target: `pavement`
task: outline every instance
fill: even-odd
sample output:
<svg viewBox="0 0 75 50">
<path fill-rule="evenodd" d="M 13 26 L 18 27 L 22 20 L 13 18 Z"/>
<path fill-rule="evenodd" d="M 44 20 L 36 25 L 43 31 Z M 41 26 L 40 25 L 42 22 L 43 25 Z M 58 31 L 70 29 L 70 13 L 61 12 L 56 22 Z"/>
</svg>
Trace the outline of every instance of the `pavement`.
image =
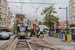
<svg viewBox="0 0 75 50">
<path fill-rule="evenodd" d="M 1 38 L 0 42 L 0 46 L 1 45 L 8 41 L 16 35 L 12 35 L 14 36 L 11 36 L 9 40 L 2 40 Z"/>
<path fill-rule="evenodd" d="M 44 40 L 48 42 L 58 46 L 59 47 L 64 47 L 65 49 L 74 50 L 75 50 L 75 42 L 70 41 L 72 42 L 64 42 L 62 41 L 63 39 L 53 37 L 49 36 L 46 34 L 45 35 Z"/>
</svg>

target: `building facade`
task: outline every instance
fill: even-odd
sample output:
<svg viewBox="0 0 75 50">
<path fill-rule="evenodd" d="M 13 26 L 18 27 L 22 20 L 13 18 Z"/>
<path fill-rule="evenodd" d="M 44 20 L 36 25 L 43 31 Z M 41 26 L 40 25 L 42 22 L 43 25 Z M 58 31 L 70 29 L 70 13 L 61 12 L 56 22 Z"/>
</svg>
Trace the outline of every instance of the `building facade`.
<svg viewBox="0 0 75 50">
<path fill-rule="evenodd" d="M 31 26 L 29 27 L 33 28 L 34 24 L 35 22 L 37 26 L 39 23 L 39 21 L 35 20 L 30 20 Z"/>
<path fill-rule="evenodd" d="M 8 15 L 7 20 L 8 24 L 7 22 L 8 29 L 13 29 L 11 27 L 12 23 L 11 25 L 12 14 L 9 10 L 8 12 Z"/>
<path fill-rule="evenodd" d="M 59 28 L 62 29 L 66 29 L 67 28 L 66 25 L 65 21 L 61 21 L 63 22 L 59 22 Z"/>
<path fill-rule="evenodd" d="M 7 29 L 7 19 L 8 11 L 7 13 L 8 8 L 8 5 L 7 0 L 0 0 L 0 29 Z"/>
<path fill-rule="evenodd" d="M 75 34 L 75 0 L 69 0 L 69 22 L 70 28 L 68 29 L 71 29 L 73 34 L 74 32 Z"/>
<path fill-rule="evenodd" d="M 14 26 L 15 20 L 15 14 L 12 14 L 11 19 L 11 28 L 15 27 Z"/>
<path fill-rule="evenodd" d="M 28 19 L 22 14 L 16 14 L 15 18 L 19 20 L 19 23 L 23 23 L 23 20 L 26 19 Z"/>
</svg>

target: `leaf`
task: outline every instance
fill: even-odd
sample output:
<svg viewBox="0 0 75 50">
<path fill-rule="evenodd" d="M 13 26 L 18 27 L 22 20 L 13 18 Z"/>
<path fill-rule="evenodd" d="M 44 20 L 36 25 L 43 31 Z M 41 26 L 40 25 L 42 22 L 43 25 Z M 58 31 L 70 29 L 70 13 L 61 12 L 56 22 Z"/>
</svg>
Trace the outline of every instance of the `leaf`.
<svg viewBox="0 0 75 50">
<path fill-rule="evenodd" d="M 54 16 L 53 14 L 57 13 L 55 10 L 54 6 L 50 6 L 45 8 L 44 8 L 41 13 L 41 15 L 45 15 L 44 19 L 44 23 L 47 27 L 52 28 L 54 26 L 54 22 L 58 23 L 59 25 L 59 20 L 58 22 L 59 18 Z"/>
</svg>

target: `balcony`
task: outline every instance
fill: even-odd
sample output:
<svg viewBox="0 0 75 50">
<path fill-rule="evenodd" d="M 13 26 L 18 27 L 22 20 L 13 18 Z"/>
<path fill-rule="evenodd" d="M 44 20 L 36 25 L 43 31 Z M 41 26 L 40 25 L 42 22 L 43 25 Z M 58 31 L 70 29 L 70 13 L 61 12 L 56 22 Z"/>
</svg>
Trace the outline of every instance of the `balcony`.
<svg viewBox="0 0 75 50">
<path fill-rule="evenodd" d="M 0 2 L 0 6 L 4 8 L 7 8 L 7 2 Z"/>
</svg>

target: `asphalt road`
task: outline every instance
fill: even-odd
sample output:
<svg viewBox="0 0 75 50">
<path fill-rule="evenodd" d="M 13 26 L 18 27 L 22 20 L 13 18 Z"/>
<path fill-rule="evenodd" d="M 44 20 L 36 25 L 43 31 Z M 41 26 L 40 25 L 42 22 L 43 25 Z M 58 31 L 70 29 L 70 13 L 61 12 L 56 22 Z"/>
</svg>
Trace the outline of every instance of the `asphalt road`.
<svg viewBox="0 0 75 50">
<path fill-rule="evenodd" d="M 75 42 L 71 41 L 72 42 L 64 42 L 62 41 L 63 39 L 52 37 L 51 37 L 46 34 L 44 38 L 44 40 L 50 43 L 54 43 L 53 44 L 58 46 L 59 47 L 63 47 L 71 50 L 75 50 Z"/>
<path fill-rule="evenodd" d="M 0 46 L 1 45 L 8 41 L 6 38 L 6 40 L 2 40 L 1 38 L 0 42 Z M 14 37 L 14 35 L 10 37 L 10 39 Z"/>
</svg>

